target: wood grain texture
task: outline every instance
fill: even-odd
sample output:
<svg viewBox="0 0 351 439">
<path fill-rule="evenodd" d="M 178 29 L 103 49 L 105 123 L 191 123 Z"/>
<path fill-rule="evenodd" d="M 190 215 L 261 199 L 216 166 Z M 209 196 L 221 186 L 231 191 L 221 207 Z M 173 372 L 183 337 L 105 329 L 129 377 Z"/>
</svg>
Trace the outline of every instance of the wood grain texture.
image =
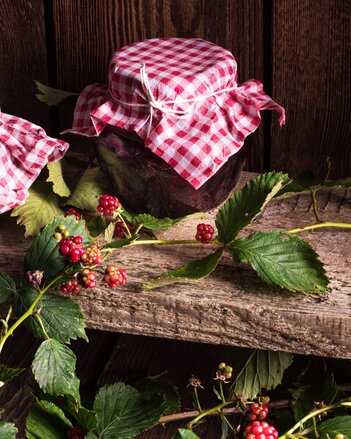
<svg viewBox="0 0 351 439">
<path fill-rule="evenodd" d="M 148 38 L 163 37 L 197 37 L 207 39 L 232 51 L 238 62 L 239 78 L 241 82 L 251 78 L 263 79 L 263 1 L 229 0 L 110 0 L 102 2 L 98 0 L 82 1 L 54 0 L 53 9 L 56 37 L 57 71 L 57 86 L 67 90 L 79 92 L 87 85 L 95 82 L 106 83 L 108 65 L 112 53 L 125 45 Z M 248 150 L 248 170 L 263 171 L 264 153 L 263 130 L 261 126 L 257 132 L 248 139 L 245 146 Z M 65 128 L 70 124 L 70 118 L 64 118 Z"/>
<path fill-rule="evenodd" d="M 307 169 L 318 172 L 327 155 L 331 158 L 333 176 L 349 176 L 351 168 L 351 126 L 349 117 L 351 98 L 350 75 L 351 69 L 351 3 L 347 0 L 321 0 L 318 4 L 305 0 L 273 1 L 273 40 L 272 44 L 273 94 L 286 108 L 287 116 L 287 125 L 282 131 L 274 124 L 272 132 L 271 169 L 286 170 L 292 174 Z"/>
<path fill-rule="evenodd" d="M 189 246 L 135 247 L 126 248 L 112 257 L 110 261 L 126 268 L 128 273 L 128 283 L 123 287 L 112 291 L 102 286 L 94 290 L 94 294 L 84 289 L 77 299 L 84 309 L 90 327 L 104 330 L 210 343 L 276 350 L 343 358 L 351 358 L 351 277 L 350 273 L 351 253 L 350 231 L 325 229 L 303 234 L 317 250 L 325 264 L 330 278 L 331 293 L 322 299 L 295 294 L 265 285 L 248 266 L 235 264 L 229 256 L 225 256 L 214 273 L 203 281 L 181 283 L 151 291 L 140 289 L 140 285 L 166 270 L 177 267 L 211 250 L 197 245 Z M 250 230 L 285 230 L 314 222 L 309 198 L 305 196 L 272 203 L 252 226 Z M 7 248 L 0 262 L 0 270 L 15 274 L 21 270 L 21 259 L 25 248 L 30 245 L 20 236 L 21 232 L 10 231 L 5 215 L 0 223 L 0 248 Z M 320 206 L 324 217 L 331 221 L 343 221 L 351 223 L 350 194 L 343 191 L 323 193 L 320 198 Z M 196 224 L 202 220 L 197 217 L 180 223 L 165 236 L 191 238 Z M 14 232 L 18 238 L 17 248 L 11 248 L 11 242 Z M 208 214 L 203 220 L 213 223 L 213 214 Z M 251 174 L 244 174 L 241 183 Z"/>
<path fill-rule="evenodd" d="M 34 79 L 46 83 L 48 82 L 47 69 L 47 58 L 46 45 L 44 0 L 29 1 L 25 0 L 1 0 L 0 5 L 0 14 L 1 18 L 0 31 L 0 51 L 1 65 L 0 88 L 0 103 L 1 111 L 22 117 L 42 126 L 48 129 L 48 108 L 38 101 L 35 96 L 35 90 Z"/>
</svg>

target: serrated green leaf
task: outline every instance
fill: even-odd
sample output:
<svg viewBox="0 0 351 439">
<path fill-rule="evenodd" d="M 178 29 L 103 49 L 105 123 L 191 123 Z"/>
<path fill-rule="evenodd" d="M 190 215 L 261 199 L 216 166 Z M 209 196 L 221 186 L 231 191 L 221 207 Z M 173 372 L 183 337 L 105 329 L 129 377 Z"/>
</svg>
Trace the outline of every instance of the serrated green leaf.
<svg viewBox="0 0 351 439">
<path fill-rule="evenodd" d="M 298 393 L 293 393 L 296 400 L 294 406 L 294 415 L 296 422 L 297 422 L 314 409 L 315 403 L 317 401 L 323 402 L 328 405 L 337 401 L 340 395 L 337 389 L 333 373 L 327 372 L 324 376 L 319 374 L 312 385 L 305 387 Z M 313 424 L 311 419 L 306 424 L 306 426 Z"/>
<path fill-rule="evenodd" d="M 107 226 L 107 224 L 105 218 L 101 216 L 97 216 L 90 220 L 88 224 L 88 229 L 90 234 L 93 238 L 97 237 L 103 233 Z"/>
<path fill-rule="evenodd" d="M 144 400 L 139 392 L 134 388 L 123 383 L 117 383 L 112 385 L 108 385 L 101 388 L 96 396 L 94 404 L 94 410 L 97 415 L 97 433 L 105 439 L 129 439 L 157 424 L 163 411 L 162 402 L 162 397 L 155 396 L 151 401 Z"/>
<path fill-rule="evenodd" d="M 173 219 L 167 217 L 160 219 L 148 214 L 139 214 L 130 218 L 131 223 L 136 227 L 140 225 L 147 229 L 155 231 L 163 231 L 167 230 L 174 225 L 184 219 L 184 217 Z"/>
<path fill-rule="evenodd" d="M 284 371 L 292 364 L 293 358 L 292 354 L 275 351 L 269 351 L 255 350 L 250 354 L 238 365 L 234 365 L 233 377 L 236 379 L 231 386 L 229 392 L 231 398 L 237 394 L 246 396 L 250 399 L 252 399 L 263 390 L 272 390 L 283 381 L 282 380 Z"/>
<path fill-rule="evenodd" d="M 49 337 L 51 337 L 63 343 L 67 343 L 78 338 L 82 338 L 88 340 L 85 330 L 85 319 L 80 305 L 70 298 L 56 294 L 46 293 L 42 297 L 37 306 L 39 316 Z M 14 311 L 16 315 L 21 315 L 30 307 L 38 293 L 36 289 L 27 289 L 17 296 L 14 302 Z M 36 337 L 44 339 L 46 338 L 38 321 L 34 316 L 30 316 L 25 321 L 25 325 Z"/>
<path fill-rule="evenodd" d="M 16 285 L 12 278 L 6 273 L 1 271 L 0 272 L 0 304 L 5 302 L 8 298 L 16 292 Z"/>
<path fill-rule="evenodd" d="M 333 418 L 327 420 L 321 423 L 319 427 L 320 439 L 326 439 L 335 438 L 337 434 L 343 434 L 345 437 L 345 439 L 351 439 L 351 416 L 349 415 L 347 416 L 337 416 Z"/>
<path fill-rule="evenodd" d="M 26 435 L 27 439 L 61 439 L 64 437 L 68 437 L 69 430 L 73 427 L 71 422 L 67 418 L 61 409 L 51 402 L 42 400 L 35 403 L 33 407 L 32 407 L 26 420 Z"/>
<path fill-rule="evenodd" d="M 48 86 L 38 81 L 34 81 L 39 93 L 36 94 L 37 99 L 42 102 L 50 106 L 56 106 L 69 97 L 78 96 L 78 93 L 69 92 L 54 88 Z"/>
<path fill-rule="evenodd" d="M 85 170 L 85 171 L 79 180 L 72 194 L 67 200 L 65 204 L 67 205 L 71 205 L 77 208 L 88 211 L 96 211 L 98 203 L 98 198 L 105 192 L 108 187 L 107 182 L 105 177 L 99 168 L 90 168 Z"/>
<path fill-rule="evenodd" d="M 86 409 L 85 407 L 79 406 L 76 408 L 76 404 L 73 402 L 68 402 L 68 409 L 69 413 L 73 416 L 76 421 L 78 425 L 82 426 L 86 431 L 92 430 L 96 428 L 97 419 L 96 414 L 93 410 Z"/>
<path fill-rule="evenodd" d="M 42 227 L 49 223 L 55 218 L 63 214 L 63 212 L 59 206 L 59 197 L 54 193 L 53 193 L 51 185 L 37 180 L 32 185 L 29 190 L 29 196 L 24 204 L 14 209 L 11 214 L 12 217 L 18 217 L 16 221 L 18 225 L 23 225 L 25 228 L 25 237 L 33 236 L 40 232 Z"/>
<path fill-rule="evenodd" d="M 147 378 L 139 382 L 136 386 L 137 390 L 141 393 L 144 399 L 149 400 L 153 399 L 155 395 L 159 395 L 163 397 L 164 403 L 164 410 L 162 414 L 165 415 L 176 413 L 181 411 L 180 397 L 178 392 L 176 388 L 166 379 L 162 378 Z"/>
<path fill-rule="evenodd" d="M 294 181 L 292 181 L 289 183 L 280 190 L 273 198 L 278 200 L 283 199 L 300 194 L 311 194 L 310 189 L 306 189 L 303 185 L 299 184 Z"/>
<path fill-rule="evenodd" d="M 251 223 L 254 219 L 262 210 L 269 201 L 289 182 L 289 178 L 286 174 L 273 172 L 271 172 L 258 176 L 247 183 L 244 188 L 234 193 L 226 203 L 219 210 L 216 217 L 216 225 L 218 232 L 220 241 L 226 244 L 231 242 L 244 227 Z"/>
<path fill-rule="evenodd" d="M 18 431 L 17 427 L 12 423 L 1 421 L 0 422 L 0 438 L 3 439 L 16 439 L 16 435 Z"/>
<path fill-rule="evenodd" d="M 83 239 L 84 246 L 90 245 L 91 241 L 88 233 L 85 227 L 85 221 L 77 221 L 74 216 L 70 215 L 66 217 L 63 216 L 56 218 L 41 231 L 34 239 L 32 245 L 25 255 L 24 265 L 25 267 L 25 272 L 37 270 L 44 271 L 44 279 L 48 280 L 53 278 L 66 267 L 67 263 L 66 258 L 60 255 L 58 249 L 58 243 L 53 236 L 58 225 L 63 224 L 70 233 L 72 235 L 80 235 Z"/>
<path fill-rule="evenodd" d="M 76 362 L 76 356 L 67 346 L 54 339 L 50 339 L 43 342 L 39 347 L 32 363 L 32 370 L 35 378 L 41 389 L 46 393 L 53 396 L 58 396 L 71 395 L 78 403 L 80 399 L 79 392 L 79 380 L 76 376 L 75 372 Z"/>
<path fill-rule="evenodd" d="M 52 183 L 53 192 L 62 197 L 68 197 L 71 192 L 65 181 L 63 174 L 65 167 L 65 163 L 64 159 L 62 159 L 57 161 L 46 164 L 49 172 L 49 175 L 46 181 Z"/>
<path fill-rule="evenodd" d="M 112 241 L 115 229 L 115 225 L 112 221 L 106 228 L 104 232 L 104 238 L 107 243 L 111 243 L 111 241 Z"/>
<path fill-rule="evenodd" d="M 12 379 L 17 376 L 24 371 L 25 371 L 25 368 L 11 368 L 6 366 L 6 365 L 0 363 L 0 382 L 4 383 Z"/>
<path fill-rule="evenodd" d="M 84 437 L 84 439 L 99 439 L 99 437 L 93 432 L 88 432 Z"/>
<path fill-rule="evenodd" d="M 115 248 L 113 249 L 121 248 L 128 245 L 138 239 L 140 235 L 138 234 L 132 234 L 132 236 L 128 238 L 124 238 L 113 241 L 110 242 L 105 245 L 104 248 Z"/>
<path fill-rule="evenodd" d="M 199 436 L 198 436 L 190 430 L 182 428 L 179 428 L 177 432 L 173 439 L 200 439 Z"/>
<path fill-rule="evenodd" d="M 167 285 L 176 282 L 184 280 L 197 280 L 206 277 L 216 268 L 219 261 L 223 253 L 223 248 L 219 248 L 213 253 L 200 260 L 195 260 L 176 269 L 163 273 L 160 278 L 149 282 L 143 285 L 144 288 L 149 289 L 155 288 Z"/>
<path fill-rule="evenodd" d="M 328 279 L 323 265 L 315 251 L 309 243 L 294 235 L 282 232 L 257 232 L 231 243 L 228 248 L 233 257 L 240 262 L 249 262 L 262 279 L 269 284 L 277 285 L 294 292 L 299 291 L 307 294 L 314 293 L 326 293 L 328 290 Z"/>
</svg>

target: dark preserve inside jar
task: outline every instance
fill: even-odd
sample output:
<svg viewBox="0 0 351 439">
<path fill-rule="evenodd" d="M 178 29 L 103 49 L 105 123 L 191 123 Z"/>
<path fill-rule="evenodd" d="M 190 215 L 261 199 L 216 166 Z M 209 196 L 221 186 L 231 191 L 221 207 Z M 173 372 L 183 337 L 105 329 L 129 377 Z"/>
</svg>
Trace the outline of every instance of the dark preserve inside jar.
<svg viewBox="0 0 351 439">
<path fill-rule="evenodd" d="M 157 217 L 169 217 L 174 218 L 200 211 L 207 211 L 216 207 L 225 200 L 237 182 L 245 160 L 246 148 L 242 148 L 238 153 L 233 155 L 212 177 L 197 190 L 185 180 L 171 167 L 163 160 L 156 155 L 145 146 L 142 139 L 135 133 L 107 125 L 102 133 L 96 138 L 98 155 L 103 170 L 109 174 L 116 188 L 118 196 L 125 208 L 137 213 L 148 213 Z"/>
</svg>

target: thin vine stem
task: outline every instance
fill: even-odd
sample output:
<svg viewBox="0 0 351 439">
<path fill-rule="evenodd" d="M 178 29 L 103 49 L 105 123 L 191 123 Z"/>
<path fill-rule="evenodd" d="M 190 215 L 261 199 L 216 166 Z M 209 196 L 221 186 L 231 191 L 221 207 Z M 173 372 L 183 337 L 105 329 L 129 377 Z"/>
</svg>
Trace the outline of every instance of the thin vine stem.
<svg viewBox="0 0 351 439">
<path fill-rule="evenodd" d="M 317 205 L 317 199 L 316 195 L 318 191 L 318 188 L 315 188 L 311 190 L 312 201 L 313 205 L 313 212 L 318 223 L 319 222 L 321 221 L 319 215 L 319 213 Z"/>
<path fill-rule="evenodd" d="M 195 426 L 201 419 L 215 412 L 221 412 L 222 409 L 227 406 L 234 403 L 232 402 L 234 401 L 228 401 L 220 404 L 199 414 L 198 416 L 189 423 L 189 428 L 191 428 Z"/>
<path fill-rule="evenodd" d="M 198 394 L 197 387 L 194 387 L 194 392 L 195 404 L 197 408 L 200 411 L 198 412 L 202 412 L 202 408 L 200 402 Z"/>
<path fill-rule="evenodd" d="M 315 229 L 328 227 L 337 228 L 342 228 L 351 229 L 351 224 L 347 223 L 327 222 L 320 222 L 322 223 L 318 223 L 293 229 L 287 231 L 287 233 L 293 234 Z"/>
<path fill-rule="evenodd" d="M 38 322 L 41 328 L 46 339 L 49 340 L 50 338 L 50 337 L 47 332 L 44 326 L 41 318 L 38 313 L 34 313 L 34 316 L 35 318 Z"/>
</svg>

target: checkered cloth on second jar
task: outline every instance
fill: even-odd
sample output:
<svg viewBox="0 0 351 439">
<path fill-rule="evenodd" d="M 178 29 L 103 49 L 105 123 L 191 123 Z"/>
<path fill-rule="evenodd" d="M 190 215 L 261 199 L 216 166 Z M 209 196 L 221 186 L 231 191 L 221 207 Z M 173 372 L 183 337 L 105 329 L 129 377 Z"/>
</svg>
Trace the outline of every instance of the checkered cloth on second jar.
<svg viewBox="0 0 351 439">
<path fill-rule="evenodd" d="M 46 164 L 61 159 L 64 155 L 68 147 L 67 143 L 47 136 L 44 130 L 40 127 L 28 121 L 21 118 L 0 112 L 0 213 L 3 213 L 24 203 L 28 196 L 28 190 Z"/>
<path fill-rule="evenodd" d="M 236 61 L 230 52 L 205 40 L 198 39 L 165 38 L 147 40 L 126 46 L 113 55 L 109 69 L 109 85 L 94 84 L 87 86 L 80 95 L 76 105 L 72 130 L 67 131 L 86 136 L 98 136 L 107 124 L 137 133 L 149 149 L 164 160 L 196 189 L 206 182 L 225 162 L 243 146 L 245 138 L 260 125 L 260 110 L 266 109 L 279 111 L 281 125 L 285 123 L 284 109 L 264 93 L 262 82 L 251 79 L 238 86 Z"/>
</svg>

